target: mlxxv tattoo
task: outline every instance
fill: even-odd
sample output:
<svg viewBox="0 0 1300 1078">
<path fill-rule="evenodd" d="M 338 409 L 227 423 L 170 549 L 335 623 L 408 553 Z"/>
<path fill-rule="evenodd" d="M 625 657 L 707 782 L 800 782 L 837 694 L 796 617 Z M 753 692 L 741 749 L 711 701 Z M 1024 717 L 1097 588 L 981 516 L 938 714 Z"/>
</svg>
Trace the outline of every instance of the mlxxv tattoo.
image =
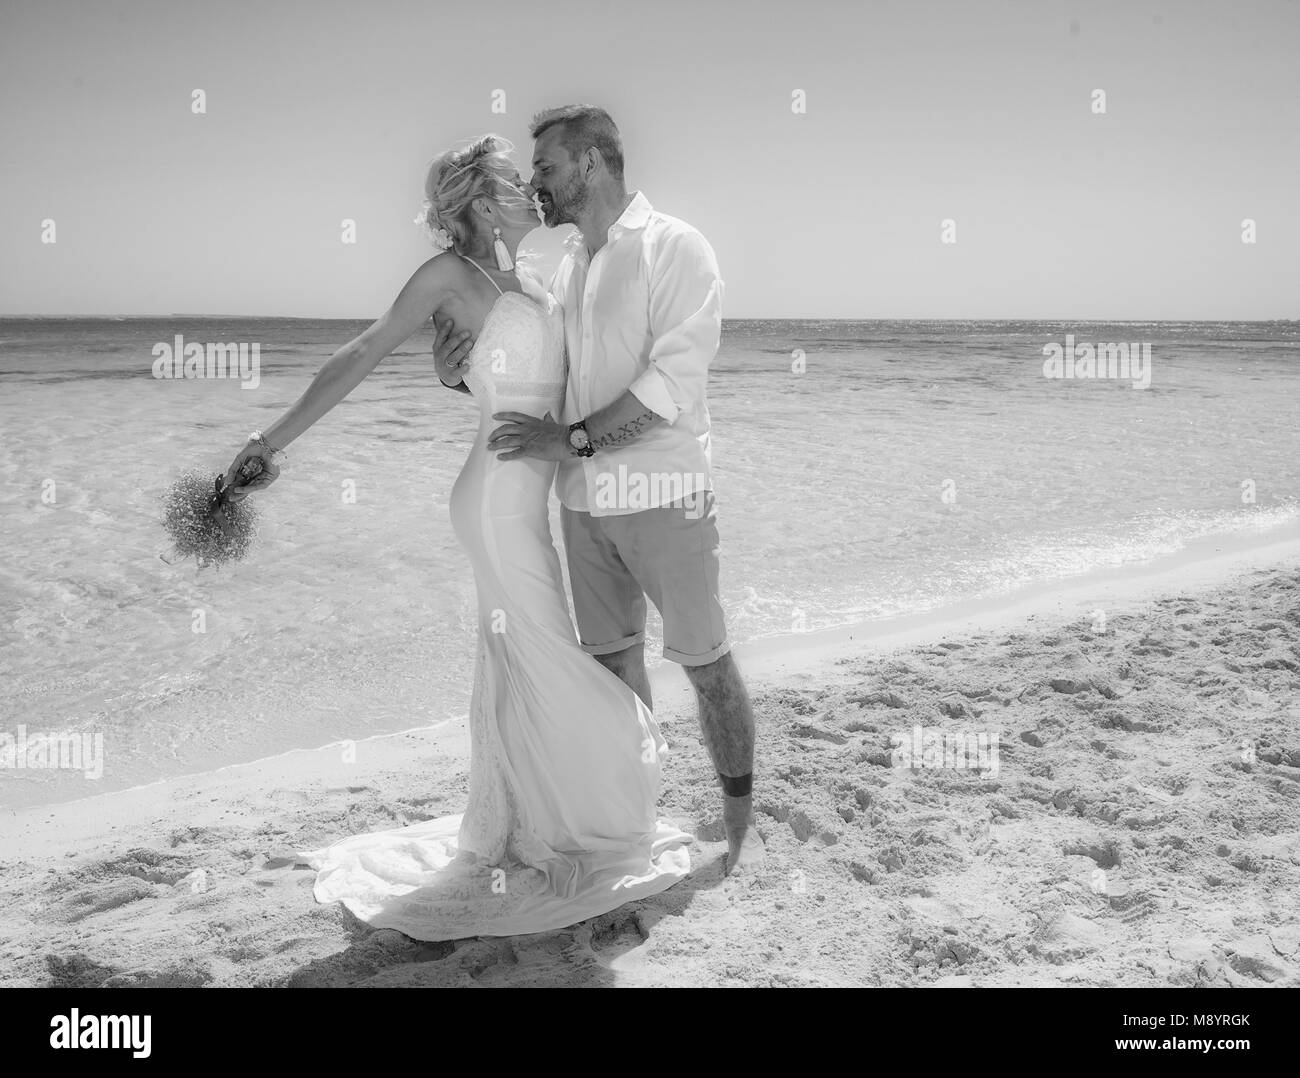
<svg viewBox="0 0 1300 1078">
<path fill-rule="evenodd" d="M 636 438 L 657 418 L 656 413 L 647 410 L 647 412 L 620 426 L 617 431 L 613 431 L 592 440 L 593 447 L 600 448 L 621 444 Z"/>
</svg>

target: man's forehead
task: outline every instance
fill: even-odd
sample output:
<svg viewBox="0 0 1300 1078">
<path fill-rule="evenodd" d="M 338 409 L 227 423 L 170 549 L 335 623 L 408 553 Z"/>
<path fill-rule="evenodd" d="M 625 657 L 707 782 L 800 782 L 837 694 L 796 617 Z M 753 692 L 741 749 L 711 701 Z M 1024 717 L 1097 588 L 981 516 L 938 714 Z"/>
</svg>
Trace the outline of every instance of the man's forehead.
<svg viewBox="0 0 1300 1078">
<path fill-rule="evenodd" d="M 542 133 L 536 141 L 533 159 L 534 165 L 552 160 L 554 148 L 558 145 L 560 133 L 558 128 L 553 127 Z"/>
</svg>

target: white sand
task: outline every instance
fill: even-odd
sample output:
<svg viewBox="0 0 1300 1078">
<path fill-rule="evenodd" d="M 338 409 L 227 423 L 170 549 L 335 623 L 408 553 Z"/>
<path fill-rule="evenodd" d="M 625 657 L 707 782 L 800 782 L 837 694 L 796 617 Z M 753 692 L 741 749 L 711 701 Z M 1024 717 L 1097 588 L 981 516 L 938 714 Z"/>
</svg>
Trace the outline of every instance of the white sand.
<svg viewBox="0 0 1300 1078">
<path fill-rule="evenodd" d="M 766 871 L 748 880 L 723 880 L 719 804 L 685 680 L 674 666 L 655 672 L 655 707 L 672 749 L 663 811 L 697 836 L 691 878 L 665 893 L 567 930 L 511 939 L 426 945 L 360 924 L 342 909 L 312 900 L 313 873 L 293 866 L 293 853 L 351 834 L 458 812 L 465 801 L 469 746 L 464 722 L 356 742 L 354 760 L 336 745 L 5 816 L 0 851 L 7 913 L 0 931 L 0 985 L 199 984 L 224 985 L 727 985 L 1300 984 L 1300 540 L 1289 534 L 1220 552 L 1211 543 L 1164 562 L 1002 601 L 978 602 L 908 619 L 737 647 L 760 725 L 755 807 L 769 853 Z M 928 729 L 1001 731 L 998 772 L 891 768 L 889 733 Z M 1096 610 L 1105 611 L 1105 632 L 1094 632 Z"/>
</svg>

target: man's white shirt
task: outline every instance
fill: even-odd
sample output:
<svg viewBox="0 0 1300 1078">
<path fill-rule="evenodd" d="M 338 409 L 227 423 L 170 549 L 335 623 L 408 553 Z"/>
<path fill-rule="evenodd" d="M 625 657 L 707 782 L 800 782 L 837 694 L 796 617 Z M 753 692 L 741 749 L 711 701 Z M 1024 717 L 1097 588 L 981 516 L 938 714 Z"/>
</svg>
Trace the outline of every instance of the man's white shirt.
<svg viewBox="0 0 1300 1078">
<path fill-rule="evenodd" d="M 629 390 L 650 410 L 666 419 L 624 446 L 600 449 L 591 457 L 570 457 L 560 462 L 554 487 L 564 507 L 598 516 L 625 514 L 672 501 L 694 491 L 712 490 L 710 430 L 706 393 L 709 366 L 720 344 L 722 285 L 713 249 L 698 231 L 685 222 L 655 211 L 640 190 L 608 232 L 606 243 L 590 259 L 581 235 L 570 238 L 568 253 L 553 276 L 550 291 L 563 308 L 569 370 L 562 421 L 566 426 L 588 417 Z"/>
</svg>

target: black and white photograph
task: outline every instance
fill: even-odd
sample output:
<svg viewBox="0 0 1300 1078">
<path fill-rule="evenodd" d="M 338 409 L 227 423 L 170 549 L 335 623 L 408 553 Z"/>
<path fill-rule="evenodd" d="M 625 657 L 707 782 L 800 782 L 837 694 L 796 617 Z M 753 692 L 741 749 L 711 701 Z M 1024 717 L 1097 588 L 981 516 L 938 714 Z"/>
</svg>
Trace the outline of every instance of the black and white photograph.
<svg viewBox="0 0 1300 1078">
<path fill-rule="evenodd" d="M 1094 1029 L 1099 1052 L 1251 1053 L 1248 996 L 1216 997 L 1214 1023 L 1192 1022 L 1200 989 L 1300 988 L 1300 64 L 1300 4 L 1283 0 L 838 0 L 628 3 L 5 0 L 0 12 L 0 652 L 0 988 L 75 991 L 86 1003 L 51 1020 L 50 1049 L 147 1049 L 88 1010 L 126 988 L 931 988 L 1151 990 L 1162 1003 Z"/>
</svg>

